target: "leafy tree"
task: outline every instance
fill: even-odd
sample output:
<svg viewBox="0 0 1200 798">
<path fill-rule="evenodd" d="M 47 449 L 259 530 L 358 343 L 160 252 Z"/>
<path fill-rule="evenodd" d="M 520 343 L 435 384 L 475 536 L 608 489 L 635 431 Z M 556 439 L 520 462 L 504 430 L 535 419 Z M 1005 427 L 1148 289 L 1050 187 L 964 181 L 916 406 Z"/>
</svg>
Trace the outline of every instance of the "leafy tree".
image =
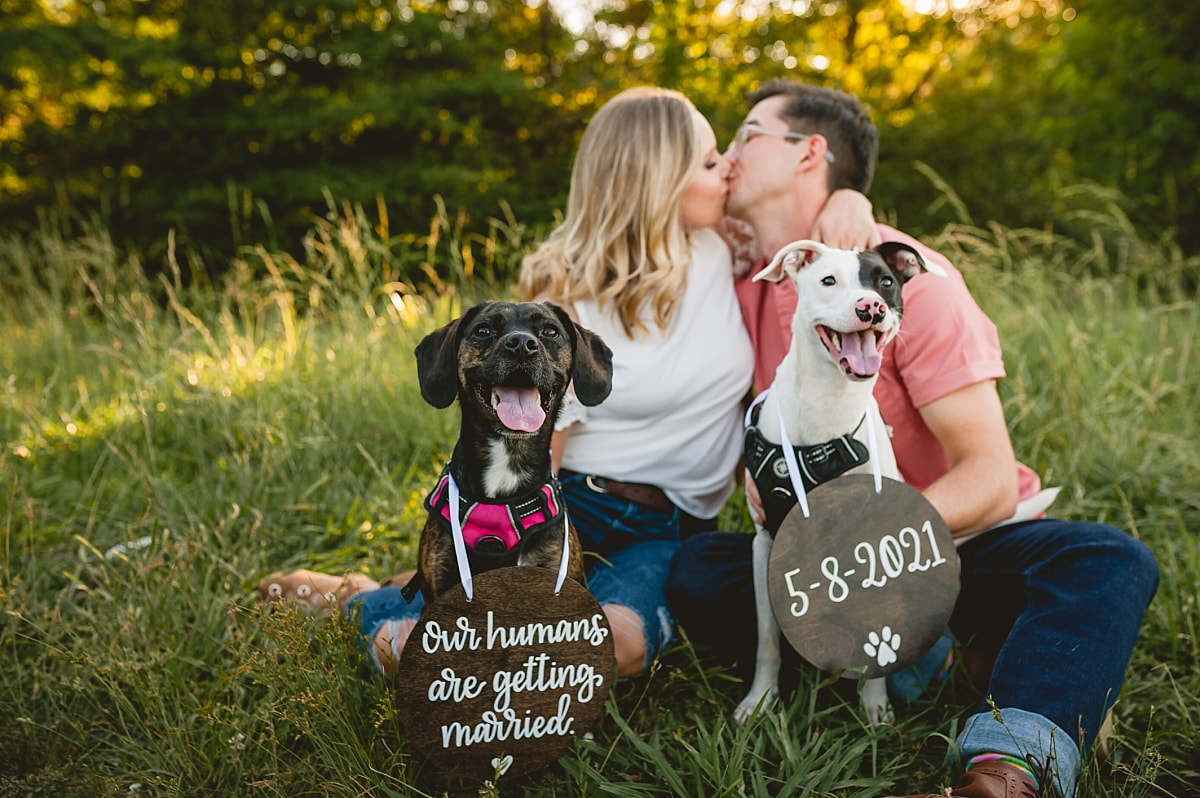
<svg viewBox="0 0 1200 798">
<path fill-rule="evenodd" d="M 923 162 L 953 189 L 976 223 L 994 219 L 1011 226 L 1052 227 L 1087 238 L 1086 217 L 1075 213 L 1084 199 L 1063 189 L 1085 181 L 1120 190 L 1135 221 L 1151 234 L 1174 232 L 1186 248 L 1200 246 L 1200 229 L 1183 221 L 1197 216 L 1200 196 L 1200 67 L 1188 51 L 1200 28 L 1200 7 L 1177 0 L 1158 0 L 1154 9 L 1121 0 L 1087 0 L 1069 8 L 1053 0 L 1007 0 L 956 13 L 955 24 L 963 35 L 948 52 L 949 66 L 935 73 L 911 106 L 884 120 L 882 161 L 877 184 L 884 206 L 898 209 L 901 221 L 919 230 L 936 229 L 961 211 L 938 197 L 942 189 L 911 168 Z M 904 197 L 918 201 L 906 211 Z M 1109 201 L 1105 192 L 1095 192 L 1100 201 Z"/>
<path fill-rule="evenodd" d="M 1192 251 L 1200 249 L 1200 131 L 1200 61 L 1196 56 L 1196 42 L 1200 34 L 1200 5 L 1188 0 L 1079 0 L 1076 19 L 1064 27 L 1062 53 L 1047 65 L 1047 76 L 1069 99 L 1069 106 L 1049 132 L 1063 143 L 1071 170 L 1104 186 L 1116 187 L 1132 199 L 1138 221 L 1151 229 L 1175 228 L 1182 244 Z"/>
<path fill-rule="evenodd" d="M 1196 219 L 1200 179 L 1200 69 L 1190 50 L 1200 28 L 1200 6 L 1181 0 L 1078 0 L 996 0 L 922 14 L 902 0 L 628 0 L 598 4 L 594 21 L 578 35 L 566 31 L 547 0 L 213 0 L 203 3 L 185 0 L 0 0 L 0 225 L 12 229 L 52 206 L 102 211 L 118 237 L 148 248 L 174 230 L 184 249 L 203 253 L 216 267 L 237 244 L 260 241 L 287 249 L 332 200 L 364 204 L 387 236 L 426 230 L 439 195 L 451 212 L 464 211 L 476 227 L 507 204 L 522 222 L 547 225 L 564 203 L 571 159 L 586 121 L 600 104 L 630 84 L 658 84 L 683 90 L 710 117 L 720 138 L 728 139 L 745 112 L 743 93 L 764 79 L 782 74 L 855 92 L 872 108 L 882 134 L 881 160 L 872 194 L 877 207 L 917 234 L 931 232 L 966 212 L 979 224 L 993 218 L 1009 226 L 1075 225 L 1062 188 L 1085 179 L 1126 192 L 1135 219 L 1150 231 L 1176 229 L 1187 247 L 1200 243 Z M 950 203 L 929 174 L 938 174 L 963 202 Z"/>
<path fill-rule="evenodd" d="M 1059 51 L 1061 21 L 1032 0 L 1015 0 L 942 15 L 934 24 L 951 27 L 956 33 L 945 38 L 940 64 L 926 73 L 920 87 L 881 118 L 881 162 L 876 180 L 884 207 L 894 210 L 903 227 L 928 233 L 968 213 L 976 224 L 994 219 L 1011 226 L 1043 226 L 1053 215 L 1060 186 L 1074 179 L 1066 172 L 1061 150 L 1049 132 L 1052 119 L 1064 106 L 1063 94 L 1044 78 L 1044 63 Z M 961 207 L 944 195 L 947 188 L 963 201 Z"/>
<path fill-rule="evenodd" d="M 323 0 L 310 4 L 267 0 L 191 3 L 180 0 L 118 0 L 104 4 L 66 3 L 57 17 L 35 2 L 22 7 L 20 25 L 5 25 L 0 40 L 0 72 L 16 84 L 3 101 L 6 116 L 16 111 L 20 120 L 3 144 L 4 203 L 18 211 L 59 202 L 85 207 L 103 198 L 116 231 L 146 242 L 162 240 L 171 227 L 187 245 L 202 252 L 285 233 L 289 241 L 325 208 L 325 196 L 368 203 L 384 198 L 397 230 L 425 228 L 440 193 L 450 207 L 486 208 L 493 213 L 507 200 L 519 215 L 549 215 L 545 204 L 561 195 L 515 190 L 514 185 L 558 184 L 571 142 L 560 135 L 555 109 L 527 73 L 536 67 L 553 73 L 553 54 L 565 49 L 567 40 L 556 21 L 522 3 L 402 2 Z M 537 65 L 532 58 L 510 68 L 516 48 L 551 54 Z"/>
</svg>

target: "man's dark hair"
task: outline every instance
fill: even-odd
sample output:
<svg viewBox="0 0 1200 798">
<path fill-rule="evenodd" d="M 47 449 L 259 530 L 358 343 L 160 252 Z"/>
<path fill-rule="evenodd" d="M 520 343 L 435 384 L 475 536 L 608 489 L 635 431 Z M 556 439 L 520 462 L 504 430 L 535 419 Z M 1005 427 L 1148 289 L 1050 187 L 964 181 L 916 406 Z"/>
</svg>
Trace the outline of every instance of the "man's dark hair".
<svg viewBox="0 0 1200 798">
<path fill-rule="evenodd" d="M 815 86 L 784 78 L 778 78 L 767 81 L 745 97 L 751 107 L 765 99 L 779 95 L 787 96 L 781 115 L 793 132 L 823 135 L 836 161 L 830 165 L 830 191 L 847 188 L 866 193 L 871 183 L 878 153 L 878 133 L 864 105 L 855 97 L 842 91 Z"/>
</svg>

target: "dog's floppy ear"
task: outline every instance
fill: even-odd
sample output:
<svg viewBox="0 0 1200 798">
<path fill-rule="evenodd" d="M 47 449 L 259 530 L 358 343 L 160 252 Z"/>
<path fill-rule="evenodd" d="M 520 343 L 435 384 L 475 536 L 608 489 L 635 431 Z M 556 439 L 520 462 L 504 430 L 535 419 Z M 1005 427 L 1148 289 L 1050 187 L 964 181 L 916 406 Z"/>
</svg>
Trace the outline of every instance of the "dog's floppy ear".
<svg viewBox="0 0 1200 798">
<path fill-rule="evenodd" d="M 417 362 L 418 377 L 422 397 L 430 404 L 438 408 L 445 408 L 452 404 L 458 393 L 458 374 L 457 349 L 461 337 L 459 331 L 466 328 L 479 313 L 484 304 L 480 304 L 471 308 L 459 318 L 428 334 L 417 346 L 414 351 Z"/>
<path fill-rule="evenodd" d="M 573 347 L 573 365 L 571 377 L 576 397 L 586 406 L 598 405 L 609 396 L 612 388 L 612 352 L 599 335 L 577 324 L 563 308 L 548 302 L 544 304 L 553 311 L 571 335 Z"/>
<path fill-rule="evenodd" d="M 939 265 L 927 262 L 916 249 L 906 244 L 898 242 L 885 242 L 875 247 L 875 251 L 879 253 L 894 271 L 906 282 L 919 274 L 922 270 L 945 278 L 946 273 Z"/>
<path fill-rule="evenodd" d="M 778 251 L 768 265 L 753 276 L 752 281 L 767 280 L 778 282 L 785 276 L 793 278 L 802 266 L 812 262 L 821 257 L 828 249 L 824 244 L 810 240 L 799 240 L 786 245 Z"/>
</svg>

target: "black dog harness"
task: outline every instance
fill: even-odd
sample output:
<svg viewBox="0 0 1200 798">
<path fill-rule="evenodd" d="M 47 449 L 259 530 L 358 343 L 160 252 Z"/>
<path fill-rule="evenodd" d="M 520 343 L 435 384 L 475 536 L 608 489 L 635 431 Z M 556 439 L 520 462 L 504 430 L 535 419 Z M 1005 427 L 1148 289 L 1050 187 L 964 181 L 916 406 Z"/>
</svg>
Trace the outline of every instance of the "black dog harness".
<svg viewBox="0 0 1200 798">
<path fill-rule="evenodd" d="M 766 518 L 765 526 L 772 536 L 777 533 L 784 519 L 798 501 L 790 478 L 782 445 L 769 442 L 763 435 L 758 425 L 761 404 L 755 404 L 748 415 L 743 442 L 743 458 L 759 492 Z M 853 437 L 866 419 L 866 415 L 851 433 L 820 444 L 793 447 L 805 493 L 870 460 L 868 447 Z"/>
<path fill-rule="evenodd" d="M 550 480 L 528 495 L 503 503 L 489 503 L 474 501 L 460 494 L 458 498 L 458 515 L 470 571 L 480 572 L 517 563 L 522 542 L 542 530 L 565 522 L 561 488 L 556 478 L 552 475 Z M 450 500 L 451 464 L 447 463 L 435 486 L 425 499 L 425 508 L 448 530 L 452 530 Z M 403 589 L 403 596 L 411 603 L 418 589 L 425 590 L 426 582 L 420 570 Z"/>
</svg>

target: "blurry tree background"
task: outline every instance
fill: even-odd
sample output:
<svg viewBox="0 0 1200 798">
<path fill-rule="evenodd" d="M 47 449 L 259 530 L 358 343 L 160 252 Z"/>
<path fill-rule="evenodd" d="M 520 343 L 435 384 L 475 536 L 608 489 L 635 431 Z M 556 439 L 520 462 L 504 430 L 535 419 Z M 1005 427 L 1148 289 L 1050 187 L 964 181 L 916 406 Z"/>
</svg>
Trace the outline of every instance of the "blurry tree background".
<svg viewBox="0 0 1200 798">
<path fill-rule="evenodd" d="M 74 218 L 97 218 L 126 246 L 160 257 L 170 230 L 179 249 L 217 268 L 242 245 L 258 242 L 289 250 L 330 204 L 361 204 L 390 236 L 427 231 L 439 199 L 469 227 L 509 212 L 524 225 L 550 225 L 564 204 L 572 156 L 584 123 L 601 103 L 626 86 L 649 83 L 678 88 L 696 101 L 725 140 L 745 112 L 743 93 L 764 79 L 784 75 L 848 90 L 866 100 L 882 133 L 881 160 L 871 195 L 878 211 L 917 235 L 962 219 L 1088 235 L 1088 204 L 1112 203 L 1149 237 L 1175 238 L 1186 252 L 1200 248 L 1200 129 L 1200 3 L 1188 0 L 664 0 L 501 1 L 467 0 L 0 0 L 0 233 L 19 233 L 67 209 Z"/>
</svg>

